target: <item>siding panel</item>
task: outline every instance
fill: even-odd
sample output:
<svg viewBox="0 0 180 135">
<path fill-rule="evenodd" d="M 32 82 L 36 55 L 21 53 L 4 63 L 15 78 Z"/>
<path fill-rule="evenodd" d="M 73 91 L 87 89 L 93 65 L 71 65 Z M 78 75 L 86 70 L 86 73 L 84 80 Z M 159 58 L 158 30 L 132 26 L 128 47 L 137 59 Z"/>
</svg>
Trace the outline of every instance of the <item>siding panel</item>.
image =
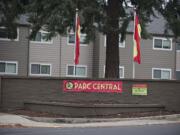
<svg viewBox="0 0 180 135">
<path fill-rule="evenodd" d="M 61 76 L 64 77 L 66 76 L 66 68 L 67 64 L 69 64 L 73 65 L 74 63 L 74 46 L 72 45 L 68 45 L 67 42 L 67 37 L 63 36 L 65 37 L 61 37 Z M 87 67 L 87 77 L 92 77 L 92 72 L 93 68 L 92 70 L 93 58 L 93 43 L 91 42 L 86 46 L 80 46 L 80 54 L 79 65 L 86 65 Z"/>
<path fill-rule="evenodd" d="M 179 71 L 180 71 L 180 51 L 177 51 L 176 56 L 176 70 Z"/>
<path fill-rule="evenodd" d="M 52 69 L 51 73 L 52 73 L 51 75 L 55 77 L 59 77 L 60 75 L 60 67 L 59 69 L 60 65 L 60 36 L 59 36 L 52 38 L 53 42 L 54 43 L 50 44 L 36 43 L 30 42 L 30 63 L 45 63 L 50 64 L 52 65 Z"/>
<path fill-rule="evenodd" d="M 174 44 L 175 46 L 174 42 L 172 46 L 172 51 L 154 50 L 153 49 L 153 41 L 152 39 L 148 39 L 146 40 L 142 39 L 141 42 L 141 58 L 142 64 L 139 64 L 135 63 L 135 78 L 140 79 L 152 79 L 152 69 L 153 67 L 160 68 L 170 68 L 172 71 L 172 79 L 175 79 L 175 49 Z M 133 49 L 132 51 L 133 45 L 133 40 L 132 34 L 127 34 L 125 42 L 125 48 L 119 48 L 120 56 L 120 66 L 124 66 L 125 73 L 124 76 L 126 78 L 132 78 L 132 69 L 133 53 Z M 99 52 L 100 57 L 99 61 L 99 76 L 100 78 L 104 76 L 104 69 L 106 53 L 106 48 L 104 45 L 104 36 L 101 34 L 99 42 L 101 42 L 99 44 L 101 45 L 100 50 L 100 54 Z"/>
<path fill-rule="evenodd" d="M 17 61 L 18 63 L 18 75 L 21 76 L 27 76 L 28 70 L 27 72 L 28 66 L 28 49 L 29 43 L 28 39 L 29 33 L 29 28 L 27 27 L 21 27 L 20 25 L 19 30 L 19 41 L 6 41 L 0 40 L 0 60 L 7 61 Z"/>
</svg>

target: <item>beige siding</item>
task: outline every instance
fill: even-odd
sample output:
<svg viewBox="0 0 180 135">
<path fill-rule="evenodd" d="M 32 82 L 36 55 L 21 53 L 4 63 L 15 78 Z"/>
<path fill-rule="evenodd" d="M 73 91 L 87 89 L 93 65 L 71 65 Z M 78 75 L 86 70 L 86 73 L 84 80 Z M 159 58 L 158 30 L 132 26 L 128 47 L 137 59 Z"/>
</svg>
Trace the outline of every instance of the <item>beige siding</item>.
<svg viewBox="0 0 180 135">
<path fill-rule="evenodd" d="M 176 54 L 176 71 L 180 71 L 180 51 L 177 51 Z"/>
<path fill-rule="evenodd" d="M 66 77 L 66 69 L 68 64 L 73 65 L 74 63 L 74 46 L 67 44 L 67 36 L 57 36 L 53 38 L 53 44 L 47 44 L 35 43 L 31 42 L 29 47 L 29 41 L 27 37 L 29 36 L 29 28 L 20 26 L 19 29 L 19 41 L 4 41 L 0 40 L 0 60 L 5 61 L 18 61 L 18 76 L 28 76 L 28 69 L 31 63 L 42 63 L 51 64 L 52 68 L 51 75 L 54 77 Z M 142 64 L 135 64 L 135 77 L 139 79 L 152 79 L 152 68 L 170 68 L 172 71 L 172 79 L 175 79 L 175 70 L 180 71 L 180 52 L 175 53 L 175 48 L 174 43 L 171 51 L 157 50 L 153 49 L 153 39 L 148 39 L 146 40 L 141 40 L 141 56 Z M 91 41 L 87 46 L 80 46 L 80 61 L 79 65 L 83 65 L 87 66 L 87 77 L 104 78 L 104 68 L 106 56 L 105 36 L 102 34 L 96 33 L 96 38 L 93 44 Z M 124 78 L 132 78 L 132 56 L 133 52 L 132 49 L 133 45 L 132 34 L 127 34 L 125 42 L 125 48 L 119 48 L 120 56 L 120 66 L 124 66 Z"/>
<path fill-rule="evenodd" d="M 100 44 L 99 56 L 100 54 L 99 61 L 99 76 L 100 78 L 104 78 L 104 71 L 105 59 L 106 55 L 105 40 L 105 36 L 101 34 L 100 37 L 100 41 L 99 39 L 100 43 L 99 46 Z"/>
<path fill-rule="evenodd" d="M 19 29 L 19 39 L 20 40 L 16 41 L 11 40 L 11 41 L 0 40 L 0 60 L 3 61 L 17 61 L 18 63 L 18 76 L 27 76 L 28 62 L 28 46 L 29 42 L 28 39 L 29 33 L 29 29 L 28 27 L 24 27 L 20 26 Z"/>
<path fill-rule="evenodd" d="M 133 43 L 130 43 L 131 41 L 130 37 L 128 35 L 127 38 L 125 42 L 126 46 L 125 44 L 125 48 L 120 48 L 119 46 L 120 60 L 120 66 L 124 66 L 124 77 L 127 78 L 131 78 L 132 72 L 130 69 L 132 66 L 132 55 L 131 44 Z M 100 57 L 99 62 L 100 60 L 99 69 L 99 77 L 102 78 L 104 77 L 104 68 L 106 56 L 106 51 L 105 40 L 105 36 L 101 34 L 100 37 L 100 52 L 99 50 L 100 54 L 99 52 Z"/>
<path fill-rule="evenodd" d="M 74 46 L 72 45 L 68 45 L 67 41 L 67 37 L 61 37 L 61 76 L 65 77 L 66 75 L 66 69 L 68 64 L 73 65 L 74 63 Z M 94 44 L 90 43 L 86 46 L 82 46 L 81 44 L 80 49 L 80 54 L 79 65 L 83 65 L 87 66 L 87 77 L 92 77 L 92 72 L 93 56 L 93 45 Z"/>
<path fill-rule="evenodd" d="M 52 38 L 53 42 L 49 44 L 41 43 L 36 43 L 30 42 L 30 63 L 40 63 L 51 64 L 52 66 L 51 72 L 51 76 L 55 77 L 59 77 L 60 75 L 60 67 L 59 69 L 60 65 L 60 36 L 55 36 L 57 37 Z"/>
<path fill-rule="evenodd" d="M 96 33 L 94 44 L 93 53 L 93 73 L 92 73 L 94 78 L 99 78 L 99 64 L 100 60 L 99 62 L 100 58 L 100 54 L 99 56 L 100 50 L 100 38 L 101 40 L 99 33 Z"/>
<path fill-rule="evenodd" d="M 174 79 L 175 65 L 175 51 L 174 42 L 171 51 L 158 50 L 154 50 L 153 47 L 153 40 L 151 39 L 143 40 L 142 38 L 141 43 L 141 58 L 142 64 L 136 64 L 135 62 L 135 78 L 142 79 L 152 79 L 152 68 L 170 68 L 172 71 L 172 79 Z M 133 55 L 132 57 L 133 51 L 132 49 L 133 45 L 133 40 L 132 34 L 127 34 L 125 42 L 125 48 L 119 48 L 120 50 L 120 66 L 124 66 L 124 78 L 132 78 L 132 67 Z M 101 33 L 100 40 L 100 45 L 101 45 L 99 53 L 100 57 L 99 62 L 100 60 L 99 67 L 99 77 L 103 77 L 104 75 L 104 69 L 106 53 L 106 48 L 104 45 L 104 37 Z"/>
<path fill-rule="evenodd" d="M 153 40 L 151 39 L 147 39 L 149 40 L 142 40 L 141 43 L 142 60 L 142 64 L 138 65 L 137 63 L 136 66 L 136 76 L 139 78 L 151 79 L 152 77 L 152 68 L 167 68 L 171 69 L 172 73 L 172 79 L 174 79 L 175 63 L 175 47 L 173 42 L 172 46 L 172 50 L 171 51 L 163 50 L 154 50 L 153 47 Z"/>
</svg>

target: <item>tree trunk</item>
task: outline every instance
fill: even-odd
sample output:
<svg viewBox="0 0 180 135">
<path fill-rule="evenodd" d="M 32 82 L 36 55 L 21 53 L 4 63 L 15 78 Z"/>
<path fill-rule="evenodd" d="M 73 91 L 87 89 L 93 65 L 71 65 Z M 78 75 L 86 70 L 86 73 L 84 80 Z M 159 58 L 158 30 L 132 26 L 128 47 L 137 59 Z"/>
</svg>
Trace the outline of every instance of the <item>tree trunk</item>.
<svg viewBox="0 0 180 135">
<path fill-rule="evenodd" d="M 107 31 L 107 35 L 106 55 L 106 59 L 105 74 L 105 78 L 119 78 L 119 31 L 118 33 L 119 25 L 119 17 L 120 11 L 118 10 L 120 7 L 121 1 L 119 0 L 108 0 L 107 14 L 108 18 L 107 22 L 109 27 Z"/>
</svg>

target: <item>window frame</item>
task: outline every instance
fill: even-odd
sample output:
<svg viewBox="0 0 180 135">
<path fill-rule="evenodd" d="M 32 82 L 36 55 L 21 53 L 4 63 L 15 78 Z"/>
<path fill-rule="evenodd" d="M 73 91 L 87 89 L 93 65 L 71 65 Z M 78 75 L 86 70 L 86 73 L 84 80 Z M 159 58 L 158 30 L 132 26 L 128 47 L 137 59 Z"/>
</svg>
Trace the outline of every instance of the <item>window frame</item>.
<svg viewBox="0 0 180 135">
<path fill-rule="evenodd" d="M 67 64 L 66 67 L 66 77 L 79 77 L 86 78 L 87 77 L 87 73 L 88 67 L 87 65 L 76 65 L 76 68 L 81 67 L 85 68 L 85 75 L 84 76 L 78 75 L 74 75 L 74 71 L 73 71 L 73 75 L 68 75 L 68 68 L 69 66 L 73 66 L 73 70 L 75 69 L 75 65 L 71 64 Z"/>
<path fill-rule="evenodd" d="M 123 71 L 122 75 L 123 73 L 122 77 L 119 75 L 120 78 L 124 78 L 124 73 L 125 69 L 124 66 L 119 66 L 119 71 L 121 67 Z"/>
<path fill-rule="evenodd" d="M 119 43 L 119 48 L 125 48 L 126 47 L 126 43 L 125 45 L 126 41 L 125 39 L 123 42 L 120 42 L 121 34 L 119 34 L 119 40 L 118 45 Z M 104 47 L 106 47 L 107 37 L 108 36 L 104 35 Z"/>
<path fill-rule="evenodd" d="M 51 37 L 51 40 L 47 41 L 42 41 L 42 39 L 41 37 L 41 41 L 36 41 L 30 40 L 30 43 L 41 44 L 53 44 L 53 39 Z M 42 34 L 43 33 L 47 34 L 49 32 L 42 30 L 37 31 L 40 32 Z M 32 31 L 31 29 L 30 32 Z"/>
<path fill-rule="evenodd" d="M 3 62 L 1 63 L 5 63 L 5 72 L 0 72 L 0 75 L 18 75 L 18 61 L 0 61 L 0 63 Z M 10 73 L 6 72 L 6 65 L 9 64 L 15 64 L 16 66 L 16 73 Z"/>
<path fill-rule="evenodd" d="M 69 35 L 73 34 L 74 35 L 76 33 L 71 32 L 69 34 L 68 32 L 67 39 L 67 45 L 74 46 L 76 44 L 74 43 L 69 43 Z M 80 46 L 88 46 L 88 43 L 83 44 L 83 43 L 80 42 Z M 85 36 L 86 38 L 87 34 L 83 33 L 81 33 L 80 36 L 81 39 L 81 36 Z"/>
<path fill-rule="evenodd" d="M 17 27 L 17 35 L 16 39 L 14 39 L 4 38 L 0 37 L 0 41 L 19 41 L 19 30 L 20 32 L 19 27 Z M 5 29 L 5 27 L 0 27 L 1 28 Z"/>
<path fill-rule="evenodd" d="M 172 46 L 173 48 L 172 43 L 172 38 L 156 37 L 153 37 L 153 50 L 159 50 L 168 51 L 172 51 Z M 162 40 L 162 47 L 160 48 L 156 48 L 155 45 L 155 39 L 159 39 Z M 170 49 L 167 49 L 163 48 L 163 41 L 165 41 L 166 40 L 170 40 Z"/>
<path fill-rule="evenodd" d="M 157 79 L 164 80 L 171 80 L 172 78 L 172 69 L 168 68 L 152 68 L 152 79 Z M 160 76 L 162 77 L 158 78 L 154 78 L 154 70 L 160 70 L 161 72 L 161 74 L 162 74 L 162 70 L 163 71 L 169 71 L 170 73 L 170 78 L 168 79 L 163 79 L 162 76 L 162 75 Z"/>
<path fill-rule="evenodd" d="M 31 62 L 29 68 L 29 75 L 32 76 L 51 76 L 52 74 L 52 64 L 48 63 L 41 63 L 35 62 Z M 40 74 L 34 74 L 31 72 L 32 66 L 32 64 L 40 65 Z M 42 65 L 46 66 L 50 66 L 50 73 L 48 74 L 42 74 L 41 71 L 41 66 L 44 66 Z"/>
<path fill-rule="evenodd" d="M 123 66 L 119 66 L 119 72 L 121 67 L 123 70 L 123 75 L 121 77 L 119 73 L 119 78 L 122 79 L 124 79 L 125 71 L 125 67 Z M 105 64 L 104 66 L 104 78 L 105 76 Z"/>
<path fill-rule="evenodd" d="M 176 52 L 180 52 L 180 48 L 179 46 L 179 50 L 178 48 L 177 50 L 178 46 L 177 44 L 179 44 L 180 47 L 180 40 L 179 42 L 176 42 Z"/>
</svg>

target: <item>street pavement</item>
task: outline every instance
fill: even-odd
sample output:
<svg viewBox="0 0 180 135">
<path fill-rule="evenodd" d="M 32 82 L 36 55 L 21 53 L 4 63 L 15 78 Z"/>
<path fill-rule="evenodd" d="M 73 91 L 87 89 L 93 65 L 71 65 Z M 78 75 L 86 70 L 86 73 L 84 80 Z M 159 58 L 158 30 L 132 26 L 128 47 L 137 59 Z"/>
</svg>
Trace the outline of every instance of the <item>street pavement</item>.
<svg viewBox="0 0 180 135">
<path fill-rule="evenodd" d="M 132 126 L 106 127 L 89 127 L 79 128 L 81 127 L 75 128 L 0 128 L 0 135 L 180 135 L 180 124 L 165 124 L 161 125 L 150 125 Z"/>
<path fill-rule="evenodd" d="M 132 118 L 54 118 L 36 117 L 32 117 L 21 115 L 17 115 L 4 113 L 0 113 L 0 128 L 2 124 L 3 125 L 16 125 L 18 124 L 27 127 L 52 127 L 57 128 L 55 127 L 67 128 L 67 127 L 71 128 L 84 127 L 82 128 L 91 127 L 107 127 L 126 126 L 152 125 L 157 124 L 155 125 L 164 124 L 172 124 L 179 123 L 180 125 L 180 114 L 169 115 L 157 116 L 148 117 Z"/>
</svg>

